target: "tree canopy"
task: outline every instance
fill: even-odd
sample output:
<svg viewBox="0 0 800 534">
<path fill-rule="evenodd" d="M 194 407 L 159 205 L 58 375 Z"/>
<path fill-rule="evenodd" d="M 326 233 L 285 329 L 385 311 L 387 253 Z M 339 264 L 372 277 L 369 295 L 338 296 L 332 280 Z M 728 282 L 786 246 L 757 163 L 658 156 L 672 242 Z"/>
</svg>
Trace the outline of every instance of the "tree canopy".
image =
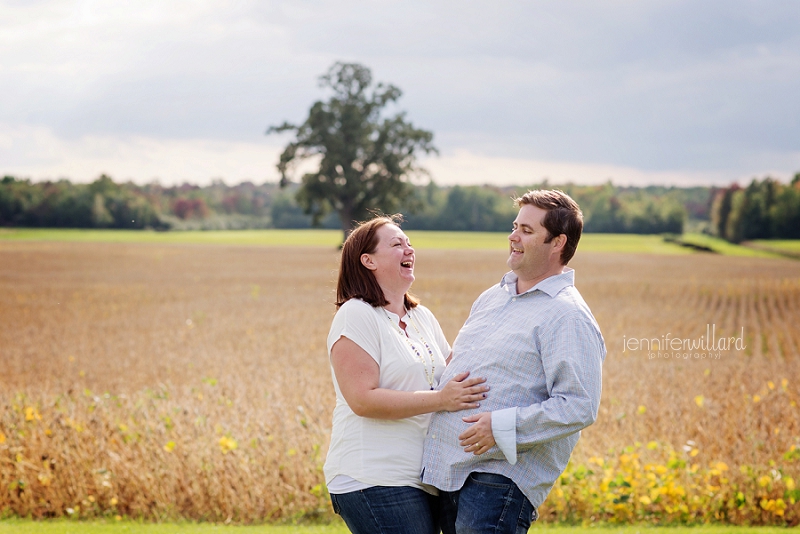
<svg viewBox="0 0 800 534">
<path fill-rule="evenodd" d="M 419 153 L 436 153 L 432 132 L 416 128 L 407 120 L 404 112 L 386 116 L 386 107 L 400 98 L 401 90 L 394 85 L 379 83 L 373 86 L 371 70 L 361 64 L 336 62 L 319 80 L 320 86 L 332 90 L 333 94 L 328 101 L 317 101 L 311 107 L 307 118 L 301 125 L 286 123 L 268 128 L 267 133 L 293 132 L 296 138 L 285 147 L 277 165 L 283 187 L 290 182 L 290 173 L 299 161 L 316 157 L 320 158 L 318 171 L 303 174 L 296 199 L 305 212 L 312 215 L 313 224 L 317 224 L 331 211 L 337 212 L 345 238 L 358 221 L 366 219 L 372 211 L 389 213 L 397 211 L 402 203 L 412 197 L 413 189 L 408 178 L 424 171 L 415 160 Z"/>
</svg>

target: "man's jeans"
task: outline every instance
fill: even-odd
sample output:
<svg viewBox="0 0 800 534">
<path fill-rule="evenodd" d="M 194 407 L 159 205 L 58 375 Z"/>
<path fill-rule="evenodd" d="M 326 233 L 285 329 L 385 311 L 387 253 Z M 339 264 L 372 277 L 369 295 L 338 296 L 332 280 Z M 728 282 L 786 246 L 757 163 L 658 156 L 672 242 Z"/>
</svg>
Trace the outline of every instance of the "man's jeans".
<svg viewBox="0 0 800 534">
<path fill-rule="evenodd" d="M 350 531 L 355 534 L 438 534 L 438 498 L 416 488 L 410 487 L 393 487 L 378 486 L 342 494 L 330 494 L 334 511 L 342 517 Z"/>
<path fill-rule="evenodd" d="M 499 474 L 472 472 L 460 490 L 453 492 L 440 492 L 441 526 L 443 534 L 523 534 L 527 532 L 532 522 L 538 518 L 537 511 L 512 480 Z"/>
</svg>

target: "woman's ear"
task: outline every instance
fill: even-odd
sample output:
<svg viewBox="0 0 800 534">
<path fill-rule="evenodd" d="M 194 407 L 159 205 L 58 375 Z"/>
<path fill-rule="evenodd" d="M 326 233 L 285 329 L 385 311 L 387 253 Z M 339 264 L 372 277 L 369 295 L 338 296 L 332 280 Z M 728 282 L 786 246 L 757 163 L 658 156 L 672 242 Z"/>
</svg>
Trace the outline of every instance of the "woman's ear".
<svg viewBox="0 0 800 534">
<path fill-rule="evenodd" d="M 360 258 L 362 265 L 364 265 L 367 269 L 371 270 L 375 270 L 377 267 L 374 262 L 370 254 L 365 253 L 363 254 L 362 254 Z"/>
</svg>

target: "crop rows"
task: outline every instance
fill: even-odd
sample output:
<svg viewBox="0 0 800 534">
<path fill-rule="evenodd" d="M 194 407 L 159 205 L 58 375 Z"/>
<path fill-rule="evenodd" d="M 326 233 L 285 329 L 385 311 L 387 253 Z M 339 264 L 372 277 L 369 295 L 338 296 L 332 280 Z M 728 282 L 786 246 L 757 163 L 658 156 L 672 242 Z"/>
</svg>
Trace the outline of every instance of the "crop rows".
<svg viewBox="0 0 800 534">
<path fill-rule="evenodd" d="M 269 248 L 178 245 L 0 243 L 0 513 L 27 516 L 182 518 L 246 522 L 330 515 L 321 468 L 328 442 L 334 397 L 324 343 L 333 312 L 337 251 L 323 248 Z M 571 465 L 542 510 L 544 519 L 578 521 L 722 522 L 795 525 L 799 520 L 795 482 L 800 474 L 800 389 L 800 264 L 793 261 L 704 255 L 678 256 L 579 254 L 574 261 L 577 284 L 599 321 L 609 350 L 604 369 L 604 391 L 598 422 L 584 432 Z M 503 251 L 418 251 L 416 292 L 438 317 L 451 343 L 477 295 L 505 272 Z M 644 339 L 698 340 L 710 327 L 718 337 L 741 338 L 743 348 L 709 351 L 643 351 Z"/>
</svg>

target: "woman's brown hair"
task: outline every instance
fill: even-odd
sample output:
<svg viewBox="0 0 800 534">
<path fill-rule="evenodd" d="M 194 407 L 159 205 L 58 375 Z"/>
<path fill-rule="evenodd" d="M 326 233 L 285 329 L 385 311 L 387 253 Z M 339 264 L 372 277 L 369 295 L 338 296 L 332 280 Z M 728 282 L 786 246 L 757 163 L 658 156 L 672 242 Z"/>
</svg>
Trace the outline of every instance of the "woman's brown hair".
<svg viewBox="0 0 800 534">
<path fill-rule="evenodd" d="M 373 273 L 362 264 L 361 255 L 374 253 L 378 244 L 377 230 L 388 223 L 398 226 L 401 219 L 400 214 L 390 216 L 379 216 L 361 223 L 352 231 L 343 244 L 337 286 L 337 296 L 336 305 L 337 309 L 352 298 L 358 298 L 366 302 L 374 307 L 385 306 L 389 304 Z M 404 297 L 404 306 L 408 309 L 416 307 L 419 302 L 418 298 L 407 291 Z"/>
</svg>

